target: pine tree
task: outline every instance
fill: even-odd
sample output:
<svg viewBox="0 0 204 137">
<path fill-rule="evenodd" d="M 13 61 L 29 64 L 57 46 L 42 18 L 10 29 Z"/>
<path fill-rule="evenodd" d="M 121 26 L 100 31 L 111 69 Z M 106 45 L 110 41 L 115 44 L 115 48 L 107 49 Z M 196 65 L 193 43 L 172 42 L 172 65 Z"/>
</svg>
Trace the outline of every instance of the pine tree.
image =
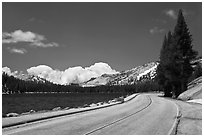
<svg viewBox="0 0 204 137">
<path fill-rule="evenodd" d="M 157 74 L 158 84 L 163 87 L 164 93 L 165 91 L 165 96 L 172 96 L 172 95 L 176 97 L 187 89 L 187 86 L 188 80 L 192 74 L 193 70 L 191 63 L 192 60 L 196 58 L 197 54 L 197 52 L 192 49 L 193 45 L 192 44 L 192 36 L 190 33 L 181 10 L 179 10 L 179 12 L 176 26 L 175 27 L 173 34 L 169 31 L 167 38 L 166 35 L 164 39 L 164 40 L 160 54 L 160 63 L 157 69 Z"/>
<path fill-rule="evenodd" d="M 162 48 L 160 52 L 160 59 L 159 64 L 157 68 L 157 72 L 156 72 L 157 74 L 156 79 L 159 85 L 162 86 L 163 90 L 165 94 L 165 96 L 171 96 L 169 91 L 167 89 L 166 91 L 165 84 L 167 80 L 165 77 L 165 69 L 164 65 L 165 57 L 167 49 L 167 43 L 168 45 L 167 40 L 167 38 L 165 34 L 164 40 L 162 46 Z"/>
<path fill-rule="evenodd" d="M 160 54 L 160 58 L 159 65 L 157 68 L 157 78 L 156 78 L 159 85 L 163 88 L 164 94 L 165 96 L 170 97 L 172 96 L 172 86 L 171 81 L 172 77 L 171 72 L 172 63 L 174 63 L 171 58 L 172 58 L 172 52 L 173 54 L 172 45 L 172 34 L 169 30 L 168 35 L 168 36 L 165 35 L 164 40 Z"/>
<path fill-rule="evenodd" d="M 178 16 L 177 23 L 174 30 L 173 37 L 173 47 L 175 51 L 173 56 L 175 60 L 175 64 L 178 66 L 176 67 L 178 72 L 177 73 L 176 79 L 180 79 L 180 83 L 176 83 L 181 85 L 175 85 L 177 86 L 175 90 L 175 96 L 177 97 L 180 93 L 184 92 L 187 88 L 187 84 L 188 80 L 192 74 L 193 70 L 192 66 L 191 65 L 191 61 L 196 58 L 197 54 L 197 52 L 193 50 L 192 39 L 192 35 L 191 35 L 188 27 L 187 26 L 185 19 L 183 15 L 182 10 L 179 10 Z"/>
</svg>

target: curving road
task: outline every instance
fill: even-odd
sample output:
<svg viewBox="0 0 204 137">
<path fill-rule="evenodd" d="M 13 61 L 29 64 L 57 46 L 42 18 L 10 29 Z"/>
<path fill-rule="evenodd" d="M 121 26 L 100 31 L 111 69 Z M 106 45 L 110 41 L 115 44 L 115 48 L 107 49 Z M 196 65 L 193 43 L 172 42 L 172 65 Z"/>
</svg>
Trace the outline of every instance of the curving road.
<svg viewBox="0 0 204 137">
<path fill-rule="evenodd" d="M 177 113 L 177 108 L 175 104 L 169 100 L 159 97 L 155 94 L 141 94 L 137 96 L 137 97 L 130 101 L 119 105 L 111 106 L 113 107 L 104 108 L 87 112 L 65 116 L 60 117 L 38 122 L 32 124 L 21 126 L 17 128 L 3 129 L 2 132 L 4 134 L 16 134 L 33 135 L 37 134 L 44 135 L 44 134 L 49 135 L 59 134 L 60 135 L 79 135 L 83 134 L 110 135 L 137 135 L 141 134 L 146 135 L 160 134 L 164 135 L 169 133 L 175 121 Z"/>
</svg>

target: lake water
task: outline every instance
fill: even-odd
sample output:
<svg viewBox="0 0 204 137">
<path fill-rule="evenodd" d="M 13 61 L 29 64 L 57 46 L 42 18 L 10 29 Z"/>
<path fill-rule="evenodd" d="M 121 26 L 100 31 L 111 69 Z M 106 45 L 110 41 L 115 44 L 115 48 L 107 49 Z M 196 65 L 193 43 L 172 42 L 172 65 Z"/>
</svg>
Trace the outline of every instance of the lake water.
<svg viewBox="0 0 204 137">
<path fill-rule="evenodd" d="M 44 110 L 51 110 L 54 108 L 59 107 L 63 108 L 70 107 L 70 108 L 83 106 L 86 104 L 96 103 L 101 102 L 106 102 L 110 100 L 127 94 L 123 93 L 75 93 L 48 93 L 46 94 L 3 94 L 2 97 L 2 116 L 4 116 L 9 113 L 16 113 L 20 114 L 25 112 L 29 112 L 31 110 L 39 111 Z"/>
</svg>

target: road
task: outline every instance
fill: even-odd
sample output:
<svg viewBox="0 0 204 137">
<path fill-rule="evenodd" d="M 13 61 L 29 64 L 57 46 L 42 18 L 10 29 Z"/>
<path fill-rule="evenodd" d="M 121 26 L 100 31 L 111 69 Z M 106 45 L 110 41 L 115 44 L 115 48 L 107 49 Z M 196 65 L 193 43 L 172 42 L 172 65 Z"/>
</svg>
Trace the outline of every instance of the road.
<svg viewBox="0 0 204 137">
<path fill-rule="evenodd" d="M 63 135 L 85 135 L 83 134 L 108 135 L 152 135 L 156 134 L 157 135 L 161 134 L 163 135 L 168 134 L 172 127 L 175 121 L 177 113 L 177 108 L 175 104 L 169 100 L 159 97 L 155 94 L 141 94 L 137 96 L 137 97 L 130 101 L 125 103 L 109 107 L 82 113 L 65 116 L 55 118 L 26 125 L 20 126 L 16 128 L 3 129 L 1 134 L 36 135 L 36 134 L 43 135 L 56 135 L 54 134 Z"/>
</svg>

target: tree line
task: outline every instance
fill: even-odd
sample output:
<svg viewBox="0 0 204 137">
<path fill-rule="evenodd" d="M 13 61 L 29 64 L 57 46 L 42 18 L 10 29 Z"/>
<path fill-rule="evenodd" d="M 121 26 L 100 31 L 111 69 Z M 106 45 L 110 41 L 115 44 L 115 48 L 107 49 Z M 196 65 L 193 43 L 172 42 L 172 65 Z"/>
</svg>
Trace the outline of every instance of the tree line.
<svg viewBox="0 0 204 137">
<path fill-rule="evenodd" d="M 155 91 L 159 90 L 159 85 L 153 80 L 141 80 L 136 83 L 132 85 L 104 85 L 92 87 L 83 87 L 76 85 L 63 85 L 55 84 L 45 80 L 45 82 L 33 81 L 27 81 L 19 79 L 13 76 L 10 76 L 5 73 L 2 73 L 2 87 L 3 93 L 8 94 L 14 94 L 33 93 L 53 93 L 51 92 L 58 93 L 125 93 L 129 94 L 138 92 L 142 92 Z"/>
</svg>

